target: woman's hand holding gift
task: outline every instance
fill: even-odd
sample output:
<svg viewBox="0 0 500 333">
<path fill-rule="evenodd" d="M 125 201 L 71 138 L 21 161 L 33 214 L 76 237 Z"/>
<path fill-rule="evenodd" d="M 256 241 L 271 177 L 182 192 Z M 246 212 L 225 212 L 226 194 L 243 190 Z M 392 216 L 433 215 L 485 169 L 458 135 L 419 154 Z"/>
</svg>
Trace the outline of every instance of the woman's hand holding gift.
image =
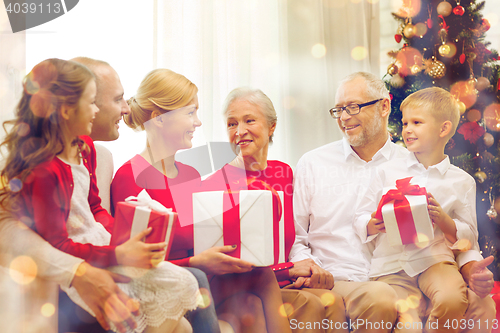
<svg viewBox="0 0 500 333">
<path fill-rule="evenodd" d="M 235 250 L 237 246 L 235 245 L 226 245 L 228 246 L 213 247 L 202 252 L 190 258 L 189 263 L 191 267 L 195 267 L 203 270 L 206 274 L 219 275 L 231 273 L 243 273 L 251 271 L 254 267 L 252 263 L 236 258 L 230 256 L 226 254 Z"/>
<path fill-rule="evenodd" d="M 130 266 L 142 268 L 150 268 L 156 266 L 162 259 L 165 255 L 167 246 L 165 242 L 150 244 L 145 243 L 141 240 L 151 233 L 152 229 L 151 227 L 142 231 L 124 243 L 116 247 L 115 252 L 118 264 L 126 266 Z"/>
</svg>

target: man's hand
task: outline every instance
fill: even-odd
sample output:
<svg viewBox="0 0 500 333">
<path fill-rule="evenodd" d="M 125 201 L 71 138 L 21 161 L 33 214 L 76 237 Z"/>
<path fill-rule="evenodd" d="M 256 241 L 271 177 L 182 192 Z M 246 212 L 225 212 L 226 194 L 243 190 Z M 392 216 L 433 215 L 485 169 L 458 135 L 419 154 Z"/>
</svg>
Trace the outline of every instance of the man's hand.
<svg viewBox="0 0 500 333">
<path fill-rule="evenodd" d="M 110 329 L 108 322 L 113 322 L 120 332 L 127 332 L 129 326 L 131 328 L 136 328 L 136 323 L 131 314 L 139 315 L 139 303 L 135 300 L 130 298 L 117 286 L 115 282 L 126 283 L 130 282 L 130 278 L 119 275 L 102 269 L 96 268 L 85 262 L 79 265 L 72 282 L 72 286 L 74 286 L 83 300 L 94 313 L 99 324 L 106 330 Z"/>
<path fill-rule="evenodd" d="M 304 288 L 327 289 L 332 289 L 334 285 L 334 279 L 332 274 L 318 266 L 312 259 L 306 259 L 298 262 L 294 262 L 294 266 L 289 270 L 290 277 L 294 283 L 293 288 Z"/>
<path fill-rule="evenodd" d="M 466 282 L 468 281 L 469 286 L 476 294 L 482 298 L 486 297 L 491 291 L 494 285 L 493 274 L 487 267 L 489 265 L 493 262 L 494 258 L 492 255 L 480 261 L 473 261 L 466 264 L 462 267 L 461 271 L 463 275 Z"/>
<path fill-rule="evenodd" d="M 374 235 L 380 233 L 386 233 L 384 221 L 376 218 L 375 217 L 376 212 L 375 212 L 371 214 L 371 218 L 367 225 L 367 235 L 369 236 Z"/>
<path fill-rule="evenodd" d="M 252 263 L 236 258 L 230 256 L 226 254 L 235 250 L 237 245 L 226 245 L 228 246 L 214 247 L 206 250 L 195 256 L 191 257 L 189 262 L 190 266 L 201 269 L 207 274 L 219 275 L 231 273 L 243 273 L 251 271 L 254 267 Z"/>
</svg>

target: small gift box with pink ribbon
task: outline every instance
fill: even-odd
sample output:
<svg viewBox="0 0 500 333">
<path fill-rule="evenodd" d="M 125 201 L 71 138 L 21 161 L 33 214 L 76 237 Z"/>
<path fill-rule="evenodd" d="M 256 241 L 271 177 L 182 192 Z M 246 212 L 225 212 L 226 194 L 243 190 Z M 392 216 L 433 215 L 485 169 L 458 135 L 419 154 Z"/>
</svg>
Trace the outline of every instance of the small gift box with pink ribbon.
<svg viewBox="0 0 500 333">
<path fill-rule="evenodd" d="M 424 243 L 434 239 L 434 233 L 433 226 L 428 211 L 427 205 L 428 205 L 426 188 L 410 184 L 412 177 L 396 180 L 396 189 L 391 189 L 384 195 L 379 203 L 375 216 L 375 218 L 384 220 L 385 227 L 388 241 L 391 246 Z"/>
<path fill-rule="evenodd" d="M 147 192 L 144 190 L 139 193 L 137 197 L 132 196 L 125 199 L 125 202 L 117 202 L 113 232 L 111 238 L 110 245 L 119 245 L 125 242 L 147 228 L 152 226 L 152 231 L 144 240 L 145 243 L 158 243 L 163 242 L 167 243 L 166 253 L 166 257 L 168 257 L 173 237 L 175 221 L 177 220 L 177 213 L 171 211 L 173 210 L 165 207 L 160 203 L 152 199 Z"/>
<path fill-rule="evenodd" d="M 268 266 L 285 262 L 284 221 L 282 212 L 283 192 L 271 190 L 247 190 L 229 191 L 213 191 L 194 193 L 193 198 L 194 255 L 196 255 L 214 246 L 237 245 L 237 249 L 227 254 L 252 263 L 258 266 Z"/>
</svg>

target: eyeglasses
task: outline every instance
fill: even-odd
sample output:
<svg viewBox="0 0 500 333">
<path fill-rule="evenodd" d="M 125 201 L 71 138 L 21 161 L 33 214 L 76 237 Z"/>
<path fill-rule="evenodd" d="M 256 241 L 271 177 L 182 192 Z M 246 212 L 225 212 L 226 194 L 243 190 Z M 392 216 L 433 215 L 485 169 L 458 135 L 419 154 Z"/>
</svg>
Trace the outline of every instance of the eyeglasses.
<svg viewBox="0 0 500 333">
<path fill-rule="evenodd" d="M 329 111 L 332 117 L 332 118 L 337 119 L 341 117 L 342 113 L 344 110 L 350 115 L 355 115 L 359 113 L 361 108 L 367 106 L 372 105 L 378 102 L 379 101 L 383 100 L 383 98 L 375 100 L 366 103 L 360 104 L 350 104 L 346 106 L 342 107 L 338 107 L 332 108 Z"/>
</svg>

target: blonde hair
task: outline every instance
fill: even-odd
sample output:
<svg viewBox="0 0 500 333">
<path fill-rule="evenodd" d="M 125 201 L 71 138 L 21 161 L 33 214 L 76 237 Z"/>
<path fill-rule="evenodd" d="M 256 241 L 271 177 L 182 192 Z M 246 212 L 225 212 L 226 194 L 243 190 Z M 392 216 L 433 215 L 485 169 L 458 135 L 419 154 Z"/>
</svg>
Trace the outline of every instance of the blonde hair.
<svg viewBox="0 0 500 333">
<path fill-rule="evenodd" d="M 434 118 L 440 122 L 451 121 L 452 127 L 448 138 L 450 138 L 454 135 L 459 123 L 460 117 L 459 107 L 457 102 L 453 96 L 446 90 L 438 87 L 430 87 L 415 92 L 406 97 L 399 107 L 402 112 L 404 108 L 423 109 L 428 110 Z"/>
<path fill-rule="evenodd" d="M 144 130 L 144 123 L 148 121 L 152 118 L 152 114 L 156 111 L 162 114 L 185 106 L 192 101 L 199 89 L 189 80 L 184 76 L 167 69 L 156 69 L 147 74 L 141 83 L 137 91 L 136 95 L 127 101 L 132 112 L 124 117 L 125 123 L 130 127 L 137 130 Z"/>
<path fill-rule="evenodd" d="M 268 96 L 264 94 L 261 90 L 257 89 L 253 89 L 245 87 L 239 87 L 241 88 L 236 88 L 229 93 L 225 100 L 222 108 L 224 117 L 226 121 L 228 116 L 229 106 L 234 102 L 238 100 L 246 101 L 259 107 L 266 118 L 269 126 L 271 126 L 277 123 L 277 114 L 274 107 L 272 102 Z M 269 137 L 269 142 L 272 143 L 273 139 L 274 133 Z"/>
</svg>

